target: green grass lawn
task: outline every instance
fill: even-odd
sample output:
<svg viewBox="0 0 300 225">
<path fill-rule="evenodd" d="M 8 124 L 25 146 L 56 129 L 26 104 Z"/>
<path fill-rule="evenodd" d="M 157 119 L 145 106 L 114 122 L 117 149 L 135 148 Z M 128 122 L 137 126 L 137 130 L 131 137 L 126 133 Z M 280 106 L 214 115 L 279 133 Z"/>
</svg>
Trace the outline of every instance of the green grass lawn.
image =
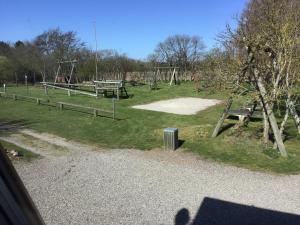
<svg viewBox="0 0 300 225">
<path fill-rule="evenodd" d="M 202 111 L 196 115 L 186 116 L 150 111 L 135 109 L 131 108 L 132 105 L 147 103 L 159 100 L 181 97 L 195 97 L 224 99 L 228 98 L 228 93 L 215 91 L 214 93 L 207 91 L 196 93 L 191 83 L 183 83 L 178 86 L 168 86 L 168 84 L 159 84 L 160 89 L 151 91 L 148 86 L 126 87 L 131 98 L 116 101 L 116 120 L 104 117 L 94 118 L 91 114 L 69 110 L 60 111 L 58 107 L 43 105 L 39 106 L 33 102 L 21 101 L 14 101 L 10 99 L 0 98 L 0 120 L 23 124 L 27 127 L 40 131 L 52 133 L 70 139 L 109 148 L 133 148 L 147 150 L 163 147 L 162 132 L 165 127 L 179 127 L 179 138 L 184 141 L 181 148 L 195 152 L 205 158 L 251 169 L 293 174 L 300 173 L 300 150 L 299 145 L 300 139 L 291 120 L 288 127 L 286 146 L 290 157 L 283 159 L 273 149 L 265 147 L 261 142 L 262 130 L 262 121 L 251 122 L 248 128 L 234 129 L 229 129 L 220 134 L 217 138 L 211 138 L 212 131 L 223 109 L 223 105 L 214 106 Z M 49 99 L 51 105 L 57 102 L 61 101 L 97 107 L 110 110 L 112 106 L 112 98 L 97 98 L 80 95 L 73 95 L 69 97 L 65 91 L 49 89 L 49 95 L 45 96 L 42 87 L 29 87 L 28 93 L 25 87 L 7 87 L 7 93 L 14 93 Z M 244 99 L 237 99 L 233 105 L 240 106 Z"/>
</svg>

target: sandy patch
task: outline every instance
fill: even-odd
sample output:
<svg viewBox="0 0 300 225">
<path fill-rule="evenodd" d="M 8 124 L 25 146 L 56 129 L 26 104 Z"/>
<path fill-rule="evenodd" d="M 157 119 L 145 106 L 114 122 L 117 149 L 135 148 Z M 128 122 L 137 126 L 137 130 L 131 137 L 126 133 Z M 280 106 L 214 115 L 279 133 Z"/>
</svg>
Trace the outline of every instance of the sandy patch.
<svg viewBox="0 0 300 225">
<path fill-rule="evenodd" d="M 194 115 L 198 113 L 198 112 L 206 109 L 211 106 L 213 106 L 220 103 L 222 101 L 214 99 L 209 99 L 195 98 L 190 97 L 186 98 L 178 98 L 166 100 L 159 101 L 148 104 L 143 105 L 139 105 L 133 106 L 133 108 L 140 109 L 170 113 L 182 115 Z"/>
</svg>

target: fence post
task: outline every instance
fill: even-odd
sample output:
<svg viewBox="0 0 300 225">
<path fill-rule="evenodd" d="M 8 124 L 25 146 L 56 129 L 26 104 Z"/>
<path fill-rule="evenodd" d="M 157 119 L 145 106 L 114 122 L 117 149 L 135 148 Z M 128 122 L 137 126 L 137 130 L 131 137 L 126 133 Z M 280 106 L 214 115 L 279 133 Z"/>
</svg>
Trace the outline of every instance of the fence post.
<svg viewBox="0 0 300 225">
<path fill-rule="evenodd" d="M 6 84 L 3 84 L 4 94 L 6 93 Z"/>
<path fill-rule="evenodd" d="M 112 102 L 113 106 L 112 104 L 113 110 L 113 120 L 115 120 L 115 98 L 112 98 Z"/>
<path fill-rule="evenodd" d="M 45 96 L 46 95 L 48 95 L 48 92 L 47 85 L 44 85 Z"/>
<path fill-rule="evenodd" d="M 27 95 L 29 91 L 28 87 L 28 83 L 27 79 L 28 77 L 25 73 L 25 83 L 27 91 Z"/>
</svg>

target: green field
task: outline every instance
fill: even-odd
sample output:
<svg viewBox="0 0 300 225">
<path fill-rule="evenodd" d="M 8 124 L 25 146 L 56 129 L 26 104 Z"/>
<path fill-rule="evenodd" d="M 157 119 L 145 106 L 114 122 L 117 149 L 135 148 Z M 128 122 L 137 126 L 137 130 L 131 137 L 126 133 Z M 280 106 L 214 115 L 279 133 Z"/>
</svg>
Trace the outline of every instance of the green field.
<svg viewBox="0 0 300 225">
<path fill-rule="evenodd" d="M 0 98 L 0 121 L 22 124 L 26 127 L 41 131 L 55 134 L 66 138 L 107 148 L 132 148 L 146 150 L 163 147 L 162 132 L 165 127 L 179 127 L 179 137 L 183 142 L 181 148 L 198 154 L 203 158 L 209 159 L 255 170 L 272 171 L 270 172 L 295 174 L 300 172 L 300 138 L 291 120 L 288 125 L 286 145 L 289 157 L 285 159 L 280 157 L 276 151 L 261 144 L 262 128 L 262 121 L 254 121 L 250 123 L 248 128 L 235 129 L 231 128 L 224 131 L 216 138 L 211 138 L 212 131 L 223 109 L 223 105 L 212 107 L 195 115 L 186 116 L 135 109 L 131 108 L 133 105 L 152 102 L 154 101 L 179 97 L 197 97 L 221 99 L 227 99 L 228 93 L 224 92 L 213 92 L 205 91 L 198 93 L 194 91 L 191 83 L 183 83 L 178 86 L 169 86 L 165 84 L 159 84 L 159 89 L 150 91 L 148 86 L 130 86 L 126 88 L 131 98 L 116 100 L 116 121 L 106 117 L 94 117 L 86 112 L 77 112 L 80 110 L 60 110 L 55 103 L 61 101 L 97 107 L 110 110 L 112 106 L 112 98 L 97 98 L 80 95 L 73 95 L 69 97 L 65 91 L 49 89 L 49 95 L 45 97 L 43 88 L 30 86 L 28 90 L 24 87 L 7 87 L 7 94 L 17 94 L 38 97 L 50 100 L 49 105 L 38 105 L 33 102 Z M 233 106 L 242 106 L 243 99 L 237 99 Z"/>
</svg>

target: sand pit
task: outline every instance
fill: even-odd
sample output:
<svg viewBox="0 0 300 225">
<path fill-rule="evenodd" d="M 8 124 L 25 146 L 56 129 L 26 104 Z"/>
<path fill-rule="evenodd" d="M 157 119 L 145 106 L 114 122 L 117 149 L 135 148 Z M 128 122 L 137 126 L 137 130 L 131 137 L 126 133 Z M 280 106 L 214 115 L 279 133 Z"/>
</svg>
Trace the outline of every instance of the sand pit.
<svg viewBox="0 0 300 225">
<path fill-rule="evenodd" d="M 220 100 L 212 99 L 206 99 L 187 97 L 189 98 L 178 98 L 166 100 L 159 101 L 148 104 L 143 105 L 139 105 L 133 106 L 133 108 L 140 109 L 170 113 L 182 115 L 194 115 L 203 110 L 209 107 L 220 103 L 221 101 Z"/>
</svg>

